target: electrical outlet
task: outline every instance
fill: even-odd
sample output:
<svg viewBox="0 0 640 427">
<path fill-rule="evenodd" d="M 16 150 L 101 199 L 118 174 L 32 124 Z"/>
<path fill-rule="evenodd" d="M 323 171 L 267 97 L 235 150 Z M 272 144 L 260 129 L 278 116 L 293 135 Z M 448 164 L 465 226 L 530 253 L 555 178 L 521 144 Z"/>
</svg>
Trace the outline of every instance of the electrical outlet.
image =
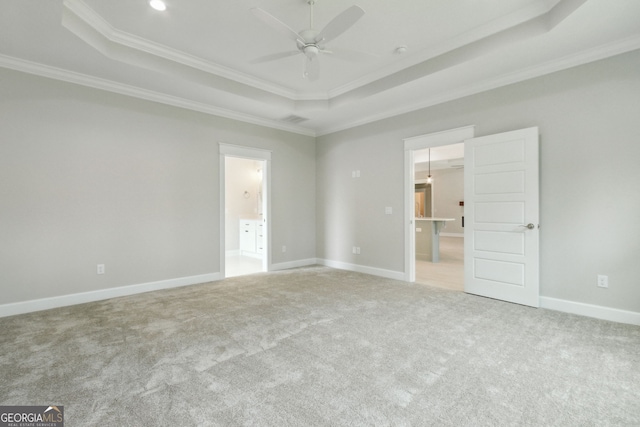
<svg viewBox="0 0 640 427">
<path fill-rule="evenodd" d="M 105 265 L 103 264 L 98 264 L 97 267 L 97 273 L 98 275 L 105 274 Z"/>
<path fill-rule="evenodd" d="M 285 253 L 287 249 L 286 246 L 282 246 L 282 252 Z"/>
<path fill-rule="evenodd" d="M 392 207 L 385 207 L 385 214 L 390 215 L 393 213 Z"/>
<path fill-rule="evenodd" d="M 597 278 L 597 286 L 603 288 L 608 288 L 609 284 L 608 283 L 608 276 L 604 275 L 598 275 Z"/>
<path fill-rule="evenodd" d="M 356 247 L 356 254 L 360 254 L 360 247 Z"/>
<path fill-rule="evenodd" d="M 352 247 L 352 252 L 353 254 L 357 254 L 357 249 L 354 245 L 354 247 Z"/>
</svg>

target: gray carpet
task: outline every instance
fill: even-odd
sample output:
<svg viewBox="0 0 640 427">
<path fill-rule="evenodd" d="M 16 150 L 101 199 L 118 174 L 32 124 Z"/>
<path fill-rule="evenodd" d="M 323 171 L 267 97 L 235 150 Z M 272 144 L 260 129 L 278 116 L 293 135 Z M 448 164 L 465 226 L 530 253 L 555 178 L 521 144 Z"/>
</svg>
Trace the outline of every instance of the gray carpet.
<svg viewBox="0 0 640 427">
<path fill-rule="evenodd" d="M 325 426 L 513 426 L 573 426 L 640 425 L 640 328 L 540 309 L 533 309 L 456 292 L 322 267 L 313 267 L 229 279 L 219 282 L 157 292 L 0 319 L 0 405 L 64 405 L 67 426 Z"/>
</svg>

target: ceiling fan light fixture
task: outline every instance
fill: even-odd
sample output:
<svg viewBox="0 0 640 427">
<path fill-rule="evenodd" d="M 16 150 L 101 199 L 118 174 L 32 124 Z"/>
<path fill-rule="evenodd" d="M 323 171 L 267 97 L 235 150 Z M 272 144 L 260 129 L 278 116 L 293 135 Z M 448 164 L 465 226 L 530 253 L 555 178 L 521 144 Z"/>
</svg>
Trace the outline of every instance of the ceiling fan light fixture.
<svg viewBox="0 0 640 427">
<path fill-rule="evenodd" d="M 319 52 L 319 48 L 315 45 L 306 45 L 303 49 L 304 54 L 310 59 L 314 59 L 318 54 Z"/>
<path fill-rule="evenodd" d="M 165 11 L 166 9 L 166 4 L 161 0 L 150 0 L 149 3 L 150 6 L 154 9 L 158 11 Z"/>
</svg>

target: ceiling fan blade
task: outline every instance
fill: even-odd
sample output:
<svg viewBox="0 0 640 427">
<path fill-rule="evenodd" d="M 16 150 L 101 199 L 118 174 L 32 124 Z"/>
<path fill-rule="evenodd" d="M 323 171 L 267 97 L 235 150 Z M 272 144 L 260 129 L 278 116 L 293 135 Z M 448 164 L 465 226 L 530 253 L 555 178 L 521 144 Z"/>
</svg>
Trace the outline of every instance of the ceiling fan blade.
<svg viewBox="0 0 640 427">
<path fill-rule="evenodd" d="M 257 58 L 250 61 L 250 63 L 255 64 L 256 64 L 273 61 L 285 58 L 296 55 L 301 54 L 301 52 L 299 51 L 291 51 L 287 52 L 282 52 L 268 55 Z"/>
<path fill-rule="evenodd" d="M 318 43 L 324 43 L 336 38 L 352 26 L 364 15 L 365 11 L 358 6 L 354 5 L 344 11 L 338 15 L 323 28 L 318 35 L 315 40 Z"/>
<path fill-rule="evenodd" d="M 305 56 L 305 68 L 303 74 L 304 78 L 310 81 L 316 81 L 319 77 L 319 66 L 318 55 L 312 56 Z"/>
<path fill-rule="evenodd" d="M 331 50 L 322 50 L 319 52 L 329 54 L 336 58 L 353 62 L 365 62 L 377 59 L 379 57 L 373 54 L 341 48 L 336 48 L 332 47 Z"/>
<path fill-rule="evenodd" d="M 297 32 L 292 29 L 287 25 L 272 15 L 262 9 L 258 8 L 252 8 L 251 11 L 254 15 L 272 28 L 291 40 L 298 41 L 303 39 Z"/>
</svg>

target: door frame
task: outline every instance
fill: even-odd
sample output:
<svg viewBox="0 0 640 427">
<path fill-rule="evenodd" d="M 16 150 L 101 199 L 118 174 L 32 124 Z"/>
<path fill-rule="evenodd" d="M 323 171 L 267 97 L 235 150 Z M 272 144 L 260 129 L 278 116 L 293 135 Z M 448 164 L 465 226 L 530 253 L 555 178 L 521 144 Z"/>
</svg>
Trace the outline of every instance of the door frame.
<svg viewBox="0 0 640 427">
<path fill-rule="evenodd" d="M 405 219 L 405 281 L 410 282 L 415 282 L 415 230 L 414 217 L 415 197 L 414 190 L 415 176 L 414 151 L 440 146 L 449 145 L 462 142 L 475 136 L 475 124 L 457 128 L 403 139 L 404 145 L 404 197 L 405 207 L 404 211 Z"/>
<path fill-rule="evenodd" d="M 263 258 L 263 271 L 271 271 L 272 262 L 271 251 L 271 151 L 249 147 L 223 143 L 219 143 L 219 152 L 220 212 L 220 240 L 219 244 L 220 248 L 220 273 L 223 279 L 226 277 L 225 267 L 226 261 L 226 204 L 225 200 L 226 186 L 226 163 L 225 161 L 227 157 L 235 157 L 260 161 L 264 161 L 263 178 L 263 196 L 264 214 L 263 219 L 265 220 L 264 229 L 265 252 Z"/>
</svg>

